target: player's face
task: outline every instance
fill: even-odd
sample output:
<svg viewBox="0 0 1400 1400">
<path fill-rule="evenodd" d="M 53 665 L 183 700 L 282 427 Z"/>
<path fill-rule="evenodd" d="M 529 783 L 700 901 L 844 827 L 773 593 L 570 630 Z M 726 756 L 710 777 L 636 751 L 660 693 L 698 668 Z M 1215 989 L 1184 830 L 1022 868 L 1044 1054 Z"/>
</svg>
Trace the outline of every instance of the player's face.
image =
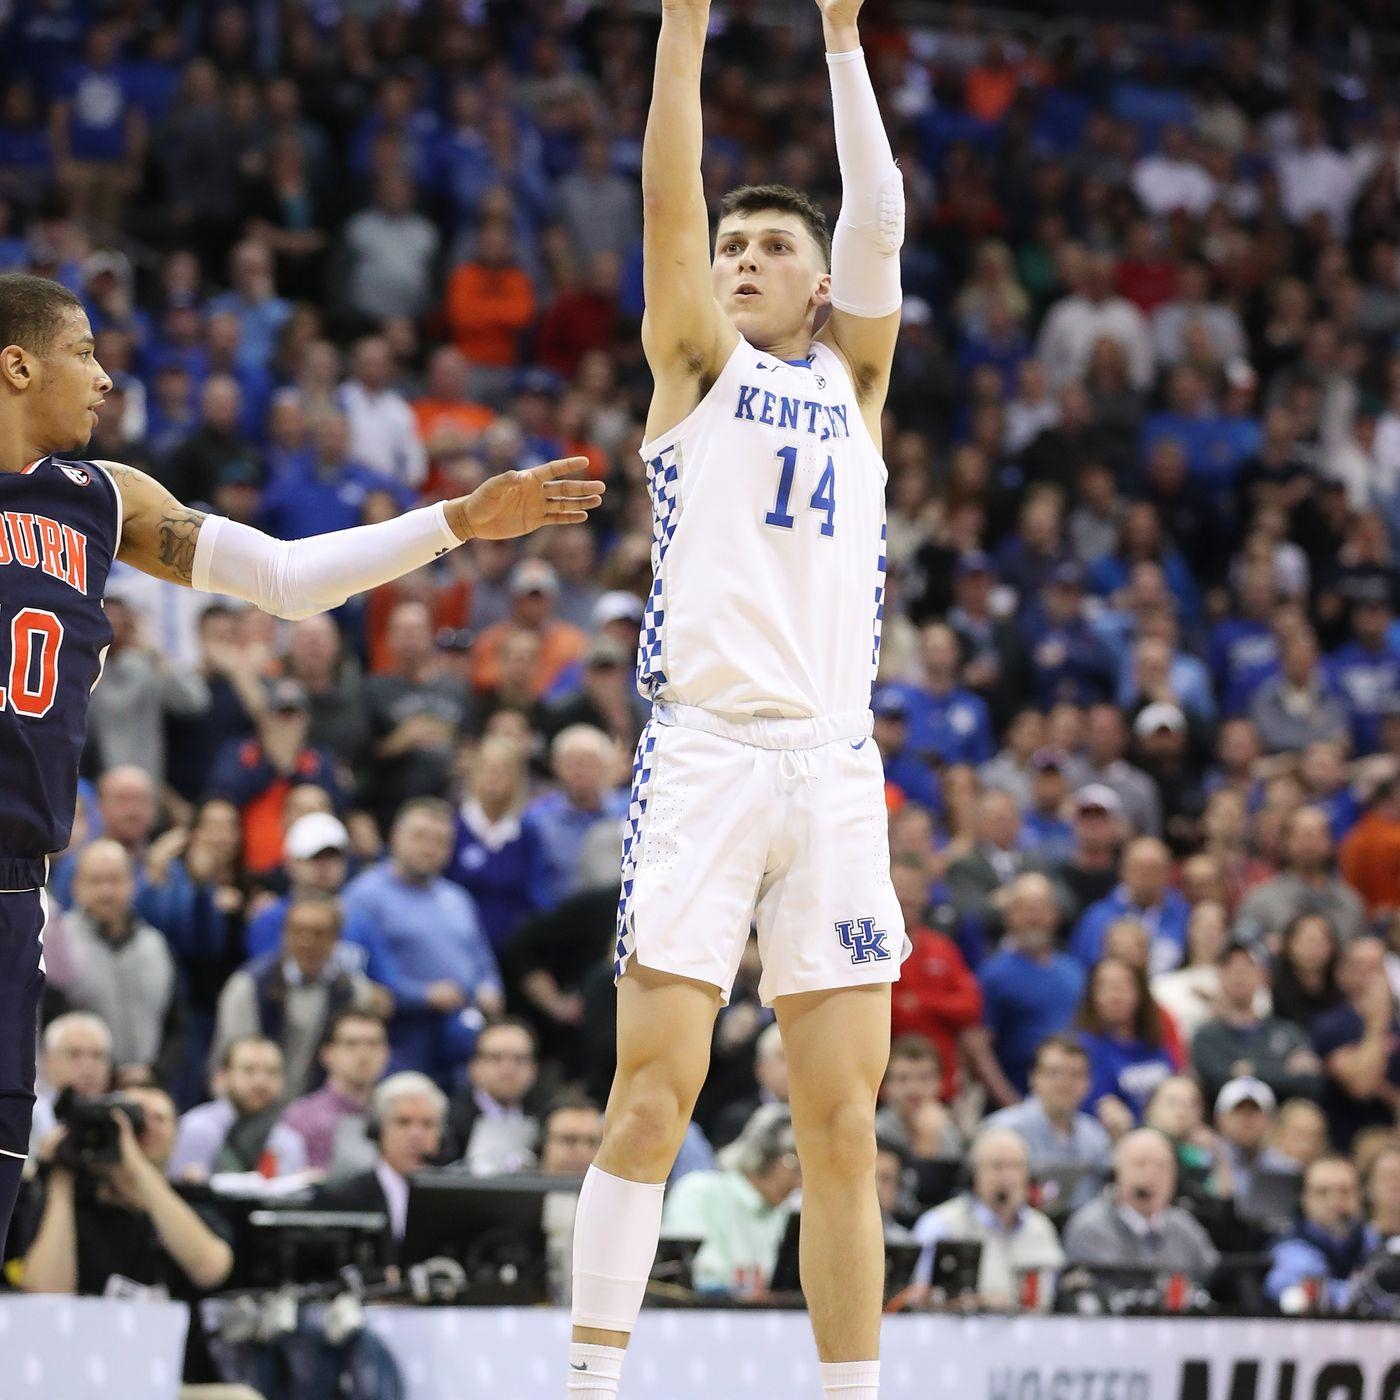
<svg viewBox="0 0 1400 1400">
<path fill-rule="evenodd" d="M 65 313 L 49 354 L 36 362 L 34 397 L 30 407 L 35 436 L 54 451 L 83 447 L 88 442 L 97 423 L 97 409 L 112 383 L 96 359 L 92 333 L 86 314 L 76 309 Z"/>
<path fill-rule="evenodd" d="M 715 298 L 741 335 L 760 348 L 775 344 L 805 329 L 809 331 L 817 308 L 829 302 L 830 279 L 814 241 L 794 214 L 779 210 L 759 211 L 725 217 L 719 232 L 712 275 Z"/>
</svg>

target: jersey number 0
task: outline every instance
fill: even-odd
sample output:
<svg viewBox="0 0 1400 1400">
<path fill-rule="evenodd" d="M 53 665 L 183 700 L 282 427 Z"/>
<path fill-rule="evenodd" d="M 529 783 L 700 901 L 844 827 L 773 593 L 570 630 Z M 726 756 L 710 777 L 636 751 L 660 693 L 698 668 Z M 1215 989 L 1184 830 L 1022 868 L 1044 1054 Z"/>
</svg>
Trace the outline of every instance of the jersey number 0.
<svg viewBox="0 0 1400 1400">
<path fill-rule="evenodd" d="M 58 655 L 64 635 L 63 624 L 53 612 L 45 609 L 23 608 L 12 619 L 10 629 L 11 657 L 7 690 L 0 688 L 0 709 L 5 706 L 25 717 L 42 718 L 53 706 L 57 688 Z"/>
</svg>

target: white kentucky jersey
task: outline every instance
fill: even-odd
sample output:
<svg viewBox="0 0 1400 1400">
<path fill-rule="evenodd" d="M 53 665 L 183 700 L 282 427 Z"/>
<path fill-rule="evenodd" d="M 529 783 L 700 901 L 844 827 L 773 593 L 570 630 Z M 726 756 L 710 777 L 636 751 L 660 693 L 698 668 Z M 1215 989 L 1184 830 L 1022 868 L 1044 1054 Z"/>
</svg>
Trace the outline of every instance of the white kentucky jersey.
<svg viewBox="0 0 1400 1400">
<path fill-rule="evenodd" d="M 885 582 L 885 466 L 865 426 L 844 364 L 829 346 L 813 343 L 810 360 L 790 364 L 741 339 L 710 390 L 685 420 L 642 448 L 653 507 L 653 584 L 640 636 L 638 682 L 644 696 L 736 716 L 806 719 L 868 710 L 877 661 Z"/>
</svg>

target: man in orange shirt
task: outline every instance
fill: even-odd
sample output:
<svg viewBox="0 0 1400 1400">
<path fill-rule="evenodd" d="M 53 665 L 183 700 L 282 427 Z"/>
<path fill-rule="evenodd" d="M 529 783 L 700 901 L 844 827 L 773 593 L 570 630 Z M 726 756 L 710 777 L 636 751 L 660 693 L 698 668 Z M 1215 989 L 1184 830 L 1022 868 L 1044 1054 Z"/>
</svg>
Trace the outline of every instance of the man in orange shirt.
<svg viewBox="0 0 1400 1400">
<path fill-rule="evenodd" d="M 479 229 L 475 260 L 459 265 L 449 278 L 446 306 L 447 319 L 454 342 L 473 368 L 478 369 L 478 389 L 488 398 L 508 390 L 511 377 L 509 372 L 518 362 L 521 336 L 534 319 L 536 307 L 535 289 L 529 275 L 516 264 L 513 251 L 513 235 L 509 225 L 501 220 L 490 220 Z"/>
<path fill-rule="evenodd" d="M 1378 783 L 1372 792 L 1365 813 L 1341 844 L 1339 855 L 1342 876 L 1364 899 L 1369 916 L 1400 906 L 1400 775 L 1393 773 Z"/>
<path fill-rule="evenodd" d="M 432 454 L 434 438 L 446 429 L 469 442 L 497 418 L 492 410 L 471 400 L 470 367 L 466 358 L 455 345 L 444 345 L 435 350 L 429 360 L 425 394 L 412 404 L 419 438 Z"/>
<path fill-rule="evenodd" d="M 536 698 L 548 689 L 568 665 L 583 656 L 588 646 L 588 636 L 580 629 L 555 617 L 554 612 L 559 586 L 555 570 L 543 559 L 524 559 L 513 571 L 510 585 L 511 601 L 510 614 L 505 620 L 486 629 L 477 639 L 472 660 L 472 681 L 477 691 L 484 692 L 494 689 L 500 678 L 500 648 L 506 636 L 517 630 L 527 630 L 539 638 L 540 648 L 535 683 Z"/>
</svg>

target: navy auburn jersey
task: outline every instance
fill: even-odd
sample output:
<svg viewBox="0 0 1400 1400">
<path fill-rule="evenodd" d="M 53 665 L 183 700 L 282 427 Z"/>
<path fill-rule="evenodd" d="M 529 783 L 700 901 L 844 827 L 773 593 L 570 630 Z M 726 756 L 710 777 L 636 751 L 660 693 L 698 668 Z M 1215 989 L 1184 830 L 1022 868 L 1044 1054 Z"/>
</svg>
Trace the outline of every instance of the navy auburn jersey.
<svg viewBox="0 0 1400 1400">
<path fill-rule="evenodd" d="M 36 884 L 44 883 L 43 857 L 68 845 L 75 809 L 77 779 L 90 693 L 99 676 L 112 631 L 102 604 L 107 577 L 121 538 L 121 497 L 107 471 L 89 462 L 60 459 L 49 456 L 16 473 L 0 473 L 0 888 L 37 872 Z"/>
</svg>

